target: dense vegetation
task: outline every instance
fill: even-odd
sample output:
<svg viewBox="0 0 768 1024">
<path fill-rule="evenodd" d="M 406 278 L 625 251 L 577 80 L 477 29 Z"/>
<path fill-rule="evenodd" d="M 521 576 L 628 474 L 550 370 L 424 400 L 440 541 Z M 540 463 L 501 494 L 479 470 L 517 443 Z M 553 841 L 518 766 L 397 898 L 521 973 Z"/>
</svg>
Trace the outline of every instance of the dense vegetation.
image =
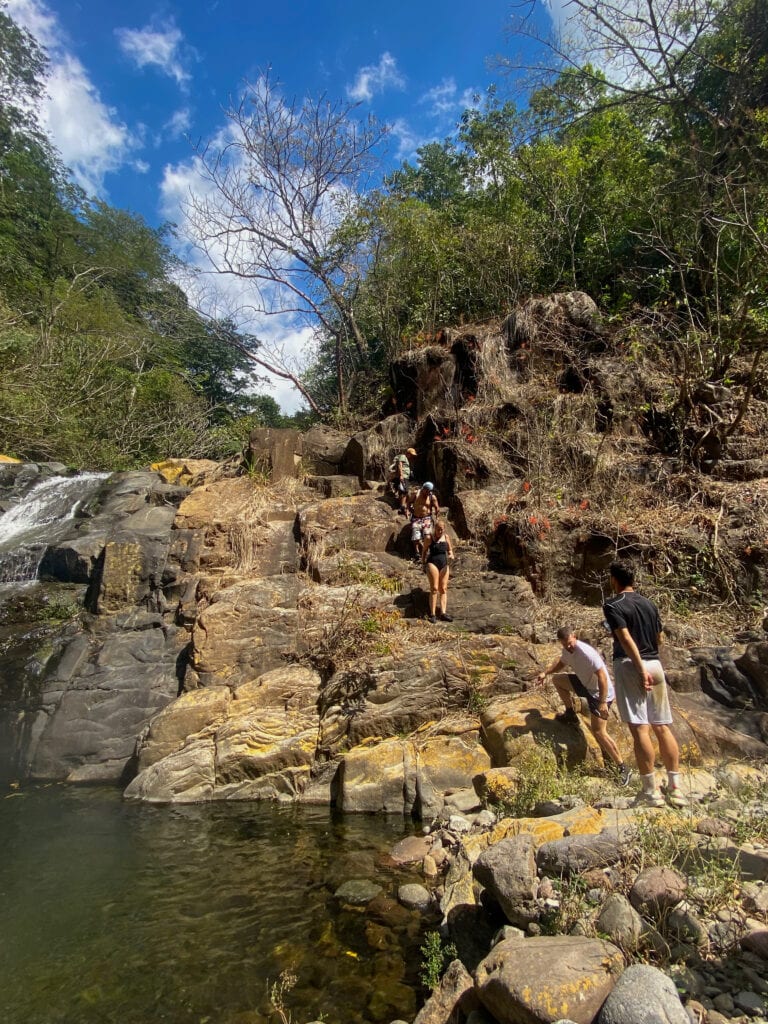
<svg viewBox="0 0 768 1024">
<path fill-rule="evenodd" d="M 280 412 L 270 398 L 248 399 L 243 387 L 254 366 L 275 370 L 296 383 L 313 413 L 357 422 L 379 410 L 391 359 L 442 327 L 501 316 L 521 299 L 562 289 L 584 289 L 610 315 L 648 326 L 678 370 L 679 391 L 669 407 L 684 419 L 697 383 L 726 383 L 738 358 L 744 405 L 756 383 L 768 328 L 768 24 L 764 0 L 621 0 L 596 6 L 573 0 L 565 34 L 538 40 L 544 60 L 534 69 L 523 108 L 504 89 L 523 70 L 510 59 L 499 64 L 499 81 L 479 107 L 466 111 L 452 137 L 420 148 L 416 158 L 382 179 L 378 155 L 387 130 L 371 119 L 361 125 L 352 106 L 309 100 L 289 107 L 268 77 L 247 88 L 239 105 L 228 111 L 237 145 L 200 150 L 214 188 L 187 209 L 188 228 L 218 269 L 252 282 L 252 308 L 262 313 L 289 311 L 314 327 L 318 342 L 311 363 L 297 369 L 231 323 L 211 322 L 190 308 L 175 279 L 168 235 L 73 188 L 35 121 L 34 106 L 44 85 L 45 58 L 32 39 L 0 11 L 0 347 L 5 371 L 0 386 L 0 443 L 4 449 L 31 457 L 55 457 L 87 465 L 124 465 L 165 454 L 222 454 L 237 447 L 247 417 L 278 425 Z M 216 241 L 232 213 L 248 227 L 246 244 L 236 237 L 222 248 Z M 533 24 L 527 4 L 515 4 L 518 34 Z"/>
<path fill-rule="evenodd" d="M 174 279 L 175 264 L 166 231 L 150 229 L 141 218 L 90 198 L 67 180 L 66 172 L 36 122 L 35 111 L 45 84 L 46 58 L 34 40 L 0 9 L 0 355 L 3 371 L 0 381 L 0 452 L 30 459 L 54 459 L 82 467 L 126 467 L 166 456 L 225 455 L 240 448 L 250 423 L 280 424 L 282 418 L 274 398 L 249 394 L 254 382 L 250 355 L 258 342 L 238 332 L 232 323 L 209 320 L 192 309 Z"/>
<path fill-rule="evenodd" d="M 410 340 L 443 326 L 498 316 L 521 298 L 562 289 L 584 289 L 609 313 L 652 320 L 692 380 L 724 381 L 736 354 L 749 355 L 757 367 L 768 329 L 768 16 L 764 0 L 713 0 L 703 3 L 620 0 L 612 4 L 572 4 L 571 41 L 548 39 L 549 65 L 537 69 L 540 83 L 523 111 L 492 89 L 481 109 L 466 111 L 454 137 L 422 147 L 414 165 L 404 164 L 377 194 L 366 197 L 358 215 L 370 225 L 370 269 L 357 296 L 358 316 L 372 347 L 393 356 Z"/>
</svg>

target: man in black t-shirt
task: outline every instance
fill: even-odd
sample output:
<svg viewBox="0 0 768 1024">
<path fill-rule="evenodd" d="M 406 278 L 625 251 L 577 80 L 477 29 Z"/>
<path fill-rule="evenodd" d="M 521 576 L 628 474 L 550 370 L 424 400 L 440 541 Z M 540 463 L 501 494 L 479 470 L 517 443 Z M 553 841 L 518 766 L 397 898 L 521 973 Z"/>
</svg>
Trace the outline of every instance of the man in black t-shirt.
<svg viewBox="0 0 768 1024">
<path fill-rule="evenodd" d="M 669 726 L 672 721 L 666 682 L 658 648 L 662 626 L 658 610 L 652 602 L 633 590 L 634 576 L 631 567 L 616 561 L 609 568 L 611 588 L 614 595 L 604 603 L 603 612 L 614 639 L 613 662 L 617 707 L 622 721 L 628 724 L 633 738 L 636 760 L 643 787 L 637 802 L 651 806 L 663 806 L 664 799 L 656 784 L 654 768 L 655 756 L 651 733 L 656 735 L 662 760 L 668 774 L 667 797 L 672 806 L 684 806 L 686 802 L 680 789 L 679 750 L 677 742 Z"/>
</svg>

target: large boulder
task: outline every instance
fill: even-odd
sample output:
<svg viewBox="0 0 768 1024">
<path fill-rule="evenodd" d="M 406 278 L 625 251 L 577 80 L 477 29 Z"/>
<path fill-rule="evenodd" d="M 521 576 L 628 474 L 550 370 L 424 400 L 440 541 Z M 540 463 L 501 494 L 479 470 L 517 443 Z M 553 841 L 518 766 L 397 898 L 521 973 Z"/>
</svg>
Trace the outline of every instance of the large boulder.
<svg viewBox="0 0 768 1024">
<path fill-rule="evenodd" d="M 297 796 L 310 784 L 309 769 L 314 760 L 318 729 L 317 698 L 319 675 L 305 666 L 293 665 L 274 669 L 233 690 L 224 684 L 183 694 L 152 721 L 138 750 L 139 773 L 126 791 L 126 797 L 153 802 L 189 802 L 198 799 L 274 799 L 281 794 Z M 330 794 L 326 787 L 324 798 L 327 803 Z"/>
<path fill-rule="evenodd" d="M 599 750 L 585 723 L 564 723 L 555 718 L 560 703 L 539 689 L 508 697 L 498 697 L 490 701 L 480 712 L 483 740 L 491 756 L 494 767 L 514 766 L 516 758 L 528 751 L 533 743 L 563 751 L 568 763 L 572 765 L 588 763 L 599 765 L 601 758 Z"/>
<path fill-rule="evenodd" d="M 535 845 L 534 838 L 528 834 L 520 834 L 493 845 L 478 858 L 473 867 L 474 877 L 488 890 L 498 903 L 510 923 L 523 928 L 540 915 L 537 904 L 538 878 L 536 870 Z"/>
<path fill-rule="evenodd" d="M 296 513 L 294 506 L 278 497 L 274 490 L 248 477 L 244 476 L 217 480 L 194 489 L 181 503 L 175 520 L 172 540 L 177 559 L 185 572 L 216 571 L 226 566 L 236 572 L 256 576 L 266 576 L 295 571 L 297 558 L 293 530 Z"/>
<path fill-rule="evenodd" d="M 76 635 L 51 657 L 39 679 L 36 701 L 21 712 L 23 727 L 17 740 L 22 746 L 23 774 L 36 779 L 67 779 L 71 781 L 119 781 L 131 768 L 137 739 L 154 715 L 172 700 L 178 691 L 176 664 L 181 649 L 179 631 L 165 626 L 159 615 L 135 614 L 100 625 L 101 636 Z"/>
<path fill-rule="evenodd" d="M 171 528 L 176 514 L 176 509 L 149 506 L 135 512 L 124 520 L 105 545 L 96 586 L 96 609 L 99 614 L 109 614 L 140 605 L 149 605 L 154 608 L 161 608 L 163 575 L 168 558 Z"/>
<path fill-rule="evenodd" d="M 389 466 L 396 455 L 403 452 L 412 445 L 413 428 L 408 416 L 401 414 L 396 414 L 381 421 L 371 428 L 355 435 L 349 440 L 340 466 L 341 472 L 356 475 L 360 480 L 369 479 L 384 480 Z"/>
<path fill-rule="evenodd" d="M 315 424 L 303 436 L 303 461 L 305 471 L 321 475 L 339 475 L 340 469 L 349 440 L 349 435 L 322 424 Z"/>
<path fill-rule="evenodd" d="M 598 836 L 574 835 L 543 844 L 538 850 L 536 862 L 541 873 L 555 878 L 568 877 L 596 868 L 611 866 L 620 862 L 625 850 L 617 831 L 607 830 Z"/>
<path fill-rule="evenodd" d="M 473 776 L 489 766 L 488 756 L 478 741 L 476 732 L 469 730 L 461 735 L 443 735 L 439 733 L 416 740 L 392 738 L 379 743 L 365 743 L 351 749 L 340 758 L 336 803 L 343 811 L 351 811 L 400 813 L 426 819 L 436 816 L 442 810 L 446 791 L 468 787 Z"/>
<path fill-rule="evenodd" d="M 529 938 L 522 936 L 501 941 L 478 966 L 475 976 L 477 993 L 483 1005 L 500 1024 L 548 1024 L 566 1018 L 578 1024 L 590 1024 L 614 986 L 616 978 L 624 966 L 623 954 L 609 942 L 576 936 L 545 936 Z"/>
<path fill-rule="evenodd" d="M 361 744 L 365 739 L 400 736 L 452 715 L 451 728 L 455 735 L 477 734 L 477 718 L 464 714 L 474 695 L 480 693 L 485 680 L 492 685 L 506 659 L 506 649 L 491 638 L 484 637 L 465 642 L 460 649 L 429 644 L 409 647 L 407 657 L 403 657 L 402 645 L 408 637 L 393 637 L 392 653 L 382 656 L 358 661 L 333 673 L 322 689 L 320 703 L 322 717 L 320 747 L 328 755 L 333 755 L 344 747 Z"/>
<path fill-rule="evenodd" d="M 301 432 L 292 429 L 282 428 L 258 427 L 251 431 L 246 459 L 255 472 L 259 473 L 272 483 L 288 478 L 295 478 L 300 475 L 303 450 L 303 437 Z"/>
<path fill-rule="evenodd" d="M 596 1024 L 634 1024 L 638 1021 L 648 1024 L 689 1024 L 690 1018 L 682 1004 L 673 980 L 657 968 L 644 964 L 632 964 L 625 970 L 608 996 L 596 1019 Z"/>
<path fill-rule="evenodd" d="M 457 363 L 454 354 L 446 348 L 436 345 L 430 345 L 412 350 L 393 362 L 390 368 L 394 394 L 399 408 L 405 410 L 413 419 L 422 419 L 426 414 L 436 415 L 453 412 L 458 395 L 457 384 Z"/>
<path fill-rule="evenodd" d="M 330 498 L 303 506 L 300 512 L 298 526 L 301 549 L 308 568 L 313 571 L 316 563 L 333 554 L 340 552 L 383 552 L 394 547 L 397 534 L 402 527 L 402 522 L 393 512 L 389 504 L 369 492 L 355 497 Z"/>
<path fill-rule="evenodd" d="M 214 592 L 207 607 L 200 614 L 193 628 L 188 672 L 185 678 L 185 687 L 226 685 L 234 688 L 283 663 L 286 656 L 295 650 L 298 630 L 297 604 L 300 590 L 297 576 L 285 575 L 242 583 Z"/>
<path fill-rule="evenodd" d="M 602 340 L 599 311 L 593 299 L 584 292 L 570 291 L 526 300 L 511 312 L 502 325 L 502 332 L 506 339 L 510 352 L 534 349 L 553 352 L 562 352 L 563 345 L 573 346 L 584 351 L 599 346 Z"/>
</svg>

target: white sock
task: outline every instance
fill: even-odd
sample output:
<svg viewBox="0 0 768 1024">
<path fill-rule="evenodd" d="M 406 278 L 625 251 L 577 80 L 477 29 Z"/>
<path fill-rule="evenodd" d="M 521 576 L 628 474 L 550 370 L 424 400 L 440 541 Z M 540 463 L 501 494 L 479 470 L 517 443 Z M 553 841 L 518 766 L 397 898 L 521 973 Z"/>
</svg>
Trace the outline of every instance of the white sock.
<svg viewBox="0 0 768 1024">
<path fill-rule="evenodd" d="M 668 783 L 669 789 L 676 789 L 680 787 L 680 772 L 667 771 Z"/>
<path fill-rule="evenodd" d="M 647 794 L 653 794 L 656 790 L 656 781 L 655 772 L 645 775 L 640 774 L 640 778 L 642 785 L 642 791 Z"/>
</svg>

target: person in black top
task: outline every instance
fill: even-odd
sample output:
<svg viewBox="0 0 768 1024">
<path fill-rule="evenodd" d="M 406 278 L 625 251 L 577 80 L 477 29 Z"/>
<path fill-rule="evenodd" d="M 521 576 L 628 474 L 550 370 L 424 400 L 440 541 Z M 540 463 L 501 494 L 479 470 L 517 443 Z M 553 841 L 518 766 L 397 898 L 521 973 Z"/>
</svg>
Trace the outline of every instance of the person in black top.
<svg viewBox="0 0 768 1024">
<path fill-rule="evenodd" d="M 657 787 L 654 769 L 655 754 L 651 734 L 656 736 L 661 757 L 668 774 L 667 798 L 673 806 L 683 806 L 687 803 L 680 790 L 679 747 L 670 727 L 672 719 L 665 677 L 658 650 L 662 626 L 657 607 L 648 599 L 634 591 L 634 573 L 625 563 L 615 562 L 609 567 L 610 581 L 613 596 L 602 605 L 606 621 L 613 634 L 613 662 L 617 709 L 623 722 L 627 723 L 632 734 L 637 765 L 643 788 L 637 802 L 653 806 L 662 806 L 665 800 Z"/>
<path fill-rule="evenodd" d="M 449 561 L 454 557 L 451 541 L 446 531 L 444 521 L 439 519 L 435 524 L 432 538 L 430 543 L 424 545 L 422 555 L 422 564 L 428 576 L 430 587 L 429 605 L 430 613 L 427 619 L 433 624 L 436 620 L 436 613 L 439 599 L 439 618 L 443 621 L 452 622 L 452 617 L 447 614 L 447 590 L 450 571 Z"/>
</svg>

